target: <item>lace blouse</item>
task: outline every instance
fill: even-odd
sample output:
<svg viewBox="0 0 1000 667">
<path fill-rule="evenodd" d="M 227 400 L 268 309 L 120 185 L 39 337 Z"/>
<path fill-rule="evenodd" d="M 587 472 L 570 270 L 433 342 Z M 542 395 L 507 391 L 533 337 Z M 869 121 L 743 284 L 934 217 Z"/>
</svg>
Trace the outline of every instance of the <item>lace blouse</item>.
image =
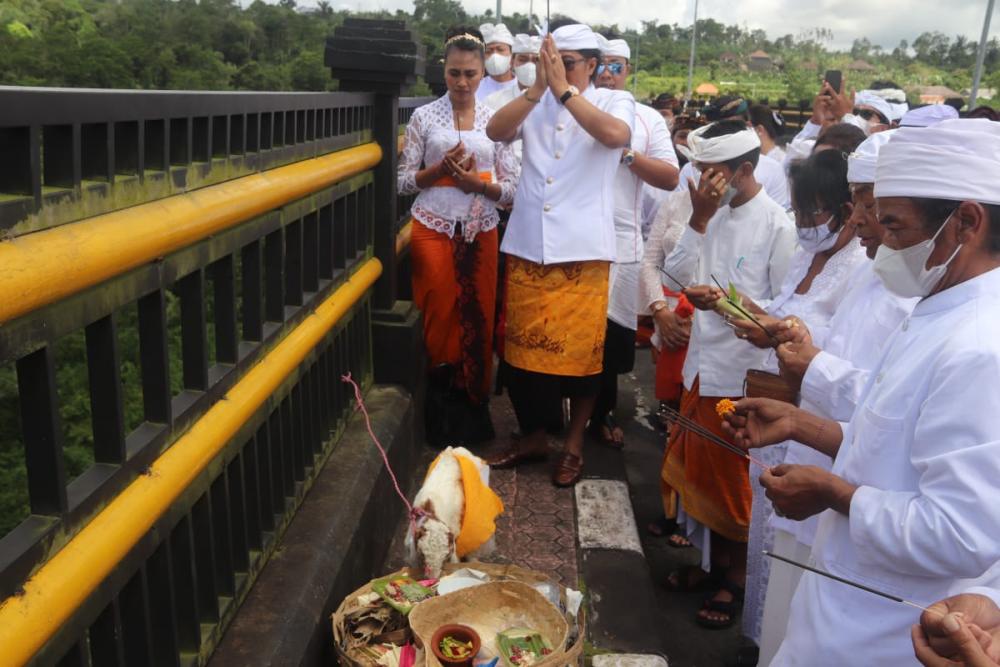
<svg viewBox="0 0 1000 667">
<path fill-rule="evenodd" d="M 491 141 L 486 135 L 485 129 L 494 112 L 482 102 L 476 102 L 473 130 L 458 132 L 454 126 L 454 111 L 447 93 L 440 98 L 415 110 L 406 128 L 403 151 L 398 165 L 397 184 L 399 193 L 404 195 L 418 193 L 411 209 L 412 217 L 428 228 L 454 237 L 456 223 L 461 223 L 465 240 L 470 243 L 480 231 L 488 231 L 496 227 L 499 221 L 496 205 L 509 205 L 513 202 L 520 166 L 510 145 Z M 478 193 L 465 193 L 456 187 L 437 187 L 419 188 L 416 183 L 417 172 L 425 166 L 436 164 L 460 139 L 466 148 L 466 153 L 475 155 L 477 172 L 492 171 L 502 193 L 497 203 Z"/>
</svg>

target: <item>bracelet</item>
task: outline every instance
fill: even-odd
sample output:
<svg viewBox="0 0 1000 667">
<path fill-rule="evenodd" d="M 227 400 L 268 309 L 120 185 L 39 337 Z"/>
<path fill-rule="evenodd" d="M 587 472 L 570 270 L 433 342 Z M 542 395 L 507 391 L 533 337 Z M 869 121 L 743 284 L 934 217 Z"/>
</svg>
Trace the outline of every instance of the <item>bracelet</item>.
<svg viewBox="0 0 1000 667">
<path fill-rule="evenodd" d="M 528 91 L 526 90 L 523 95 L 523 98 L 533 104 L 537 104 L 540 102 L 540 98 L 535 99 L 531 98 L 528 94 Z"/>
<path fill-rule="evenodd" d="M 487 196 L 488 183 L 484 181 L 481 193 L 483 196 Z"/>
</svg>

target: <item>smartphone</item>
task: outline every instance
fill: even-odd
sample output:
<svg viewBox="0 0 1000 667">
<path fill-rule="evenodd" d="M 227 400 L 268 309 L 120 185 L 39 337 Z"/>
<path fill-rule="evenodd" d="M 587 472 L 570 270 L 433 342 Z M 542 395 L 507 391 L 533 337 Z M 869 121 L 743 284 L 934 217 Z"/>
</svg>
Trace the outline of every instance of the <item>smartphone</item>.
<svg viewBox="0 0 1000 667">
<path fill-rule="evenodd" d="M 842 92 L 842 73 L 838 70 L 828 70 L 825 75 L 824 80 L 838 93 Z"/>
</svg>

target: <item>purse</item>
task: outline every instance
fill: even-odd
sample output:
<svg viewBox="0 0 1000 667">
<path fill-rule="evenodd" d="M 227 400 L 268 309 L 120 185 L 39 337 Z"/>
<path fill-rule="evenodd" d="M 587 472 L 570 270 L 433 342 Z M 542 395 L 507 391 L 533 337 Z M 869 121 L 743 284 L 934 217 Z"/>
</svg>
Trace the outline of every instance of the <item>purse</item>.
<svg viewBox="0 0 1000 667">
<path fill-rule="evenodd" d="M 757 369 L 749 369 L 746 374 L 744 384 L 744 396 L 750 398 L 767 398 L 797 405 L 799 397 L 797 389 L 791 386 L 787 380 L 780 375 Z"/>
</svg>

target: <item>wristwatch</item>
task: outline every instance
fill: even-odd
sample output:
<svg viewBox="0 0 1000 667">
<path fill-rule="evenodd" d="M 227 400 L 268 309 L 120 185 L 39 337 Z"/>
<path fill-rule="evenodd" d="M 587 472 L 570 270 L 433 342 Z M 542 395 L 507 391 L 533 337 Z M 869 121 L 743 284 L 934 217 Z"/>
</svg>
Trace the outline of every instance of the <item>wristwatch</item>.
<svg viewBox="0 0 1000 667">
<path fill-rule="evenodd" d="M 669 307 L 668 303 L 664 301 L 659 301 L 652 306 L 652 314 L 656 314 L 662 310 Z"/>
<path fill-rule="evenodd" d="M 578 88 L 572 85 L 570 85 L 566 91 L 560 96 L 559 100 L 561 104 L 565 105 L 566 103 L 571 97 L 579 95 L 580 93 Z"/>
<path fill-rule="evenodd" d="M 624 151 L 620 161 L 626 166 L 629 167 L 634 163 L 636 156 L 635 151 L 629 148 Z"/>
</svg>

